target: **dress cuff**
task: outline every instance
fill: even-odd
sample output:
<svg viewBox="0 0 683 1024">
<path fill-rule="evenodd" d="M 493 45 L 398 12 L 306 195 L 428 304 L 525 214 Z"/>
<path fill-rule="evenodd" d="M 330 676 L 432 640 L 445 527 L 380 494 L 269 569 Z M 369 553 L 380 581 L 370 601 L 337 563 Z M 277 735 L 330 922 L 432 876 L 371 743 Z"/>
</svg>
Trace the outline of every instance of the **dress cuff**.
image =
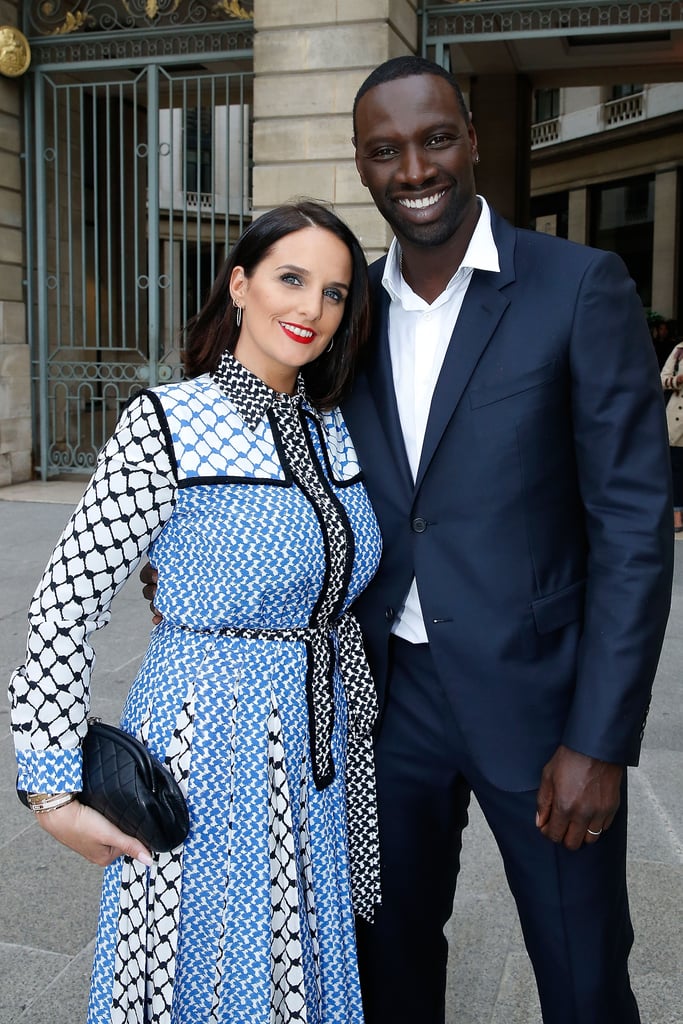
<svg viewBox="0 0 683 1024">
<path fill-rule="evenodd" d="M 45 793 L 76 792 L 82 790 L 82 752 L 80 747 L 73 749 L 25 750 L 16 751 L 16 756 L 18 771 L 17 788 L 32 793 Z"/>
</svg>

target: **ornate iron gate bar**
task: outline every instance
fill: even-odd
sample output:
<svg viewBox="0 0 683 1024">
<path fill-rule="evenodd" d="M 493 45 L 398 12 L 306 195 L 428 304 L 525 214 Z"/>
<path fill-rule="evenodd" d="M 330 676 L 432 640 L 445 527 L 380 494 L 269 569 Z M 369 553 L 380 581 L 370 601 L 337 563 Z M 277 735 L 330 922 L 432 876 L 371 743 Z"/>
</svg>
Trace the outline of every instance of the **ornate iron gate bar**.
<svg viewBox="0 0 683 1024">
<path fill-rule="evenodd" d="M 166 67 L 191 63 L 193 58 L 198 58 L 201 62 L 230 60 L 251 62 L 253 53 L 253 25 L 240 22 L 238 26 L 226 24 L 210 30 L 205 27 L 186 27 L 182 33 L 182 48 L 178 49 L 178 30 L 155 29 L 140 39 L 140 33 L 121 31 L 116 34 L 91 32 L 79 37 L 29 38 L 33 65 L 47 71 L 63 69 L 67 63 L 72 70 L 88 70 L 98 68 L 128 67 L 154 61 Z"/>
<path fill-rule="evenodd" d="M 90 471 L 125 402 L 136 389 L 180 376 L 179 329 L 201 302 L 232 242 L 241 233 L 250 215 L 250 109 L 252 73 L 252 24 L 223 22 L 211 25 L 77 33 L 50 38 L 30 36 L 34 58 L 26 105 L 27 285 L 34 387 L 34 432 L 41 475 Z M 82 3 L 70 7 L 102 9 L 112 4 Z M 190 128 L 204 125 L 188 143 Z"/>
<path fill-rule="evenodd" d="M 631 0 L 578 0 L 563 3 L 550 0 L 529 0 L 525 3 L 512 3 L 507 0 L 458 0 L 452 3 L 433 4 L 425 3 L 422 9 L 422 49 L 424 54 L 435 54 L 434 59 L 443 65 L 445 47 L 454 42 L 485 42 L 523 38 L 580 35 L 639 34 L 683 29 L 683 0 L 661 0 L 657 2 L 635 2 Z"/>
</svg>

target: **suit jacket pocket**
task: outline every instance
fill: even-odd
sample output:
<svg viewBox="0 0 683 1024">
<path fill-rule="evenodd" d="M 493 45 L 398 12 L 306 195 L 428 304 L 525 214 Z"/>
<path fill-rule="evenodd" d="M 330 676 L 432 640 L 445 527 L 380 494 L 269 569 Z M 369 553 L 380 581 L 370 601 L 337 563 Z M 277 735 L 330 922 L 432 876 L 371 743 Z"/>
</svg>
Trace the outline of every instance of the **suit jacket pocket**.
<svg viewBox="0 0 683 1024">
<path fill-rule="evenodd" d="M 552 382 L 557 377 L 557 361 L 553 360 L 524 373 L 510 377 L 469 388 L 468 394 L 471 408 L 477 408 L 488 405 Z"/>
<path fill-rule="evenodd" d="M 533 601 L 531 606 L 538 634 L 544 634 L 549 633 L 581 618 L 583 614 L 586 580 L 582 580 L 551 595 Z"/>
</svg>

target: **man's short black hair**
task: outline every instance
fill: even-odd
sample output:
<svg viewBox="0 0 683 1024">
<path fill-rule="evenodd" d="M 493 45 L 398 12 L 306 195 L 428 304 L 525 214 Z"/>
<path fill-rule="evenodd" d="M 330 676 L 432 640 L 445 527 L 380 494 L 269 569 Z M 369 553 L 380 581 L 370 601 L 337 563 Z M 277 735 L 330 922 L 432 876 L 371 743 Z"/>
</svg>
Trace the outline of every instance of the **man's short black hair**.
<svg viewBox="0 0 683 1024">
<path fill-rule="evenodd" d="M 356 134 L 356 113 L 358 104 L 361 98 L 374 87 L 387 82 L 409 77 L 424 75 L 435 75 L 442 78 L 449 83 L 455 94 L 460 110 L 469 125 L 470 115 L 461 90 L 454 76 L 439 65 L 422 57 L 411 55 L 406 55 L 390 59 L 386 61 L 373 70 L 360 87 L 355 97 L 353 108 L 353 125 L 354 139 Z"/>
</svg>

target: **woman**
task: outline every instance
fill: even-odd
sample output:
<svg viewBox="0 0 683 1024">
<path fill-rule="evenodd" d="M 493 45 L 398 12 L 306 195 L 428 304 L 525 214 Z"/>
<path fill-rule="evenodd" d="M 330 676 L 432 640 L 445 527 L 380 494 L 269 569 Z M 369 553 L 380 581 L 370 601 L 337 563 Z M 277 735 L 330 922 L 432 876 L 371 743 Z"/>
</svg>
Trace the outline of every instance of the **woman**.
<svg viewBox="0 0 683 1024">
<path fill-rule="evenodd" d="M 683 343 L 678 343 L 670 353 L 662 368 L 661 377 L 663 389 L 670 394 L 666 410 L 673 482 L 674 524 L 675 533 L 683 532 Z"/>
<path fill-rule="evenodd" d="M 364 253 L 350 231 L 328 208 L 305 200 L 259 217 L 237 242 L 204 307 L 186 328 L 185 381 L 145 391 L 130 403 L 101 455 L 93 479 L 55 550 L 31 605 L 27 661 L 12 677 L 11 694 L 20 786 L 32 793 L 41 826 L 62 842 L 106 867 L 88 1019 L 91 1024 L 202 1024 L 209 1021 L 224 1024 L 356 1024 L 363 1020 L 356 963 L 353 909 L 369 917 L 377 897 L 377 859 L 371 743 L 375 698 L 356 624 L 345 610 L 375 572 L 381 542 L 351 442 L 336 404 L 349 381 L 369 324 Z M 40 814 L 41 795 L 79 792 L 80 744 L 87 728 L 89 674 L 94 658 L 88 635 L 107 620 L 110 601 L 146 550 L 160 577 L 155 604 L 163 616 L 126 701 L 121 724 L 166 762 L 186 793 L 192 825 L 187 841 L 172 853 L 155 856 L 76 800 Z"/>
</svg>

